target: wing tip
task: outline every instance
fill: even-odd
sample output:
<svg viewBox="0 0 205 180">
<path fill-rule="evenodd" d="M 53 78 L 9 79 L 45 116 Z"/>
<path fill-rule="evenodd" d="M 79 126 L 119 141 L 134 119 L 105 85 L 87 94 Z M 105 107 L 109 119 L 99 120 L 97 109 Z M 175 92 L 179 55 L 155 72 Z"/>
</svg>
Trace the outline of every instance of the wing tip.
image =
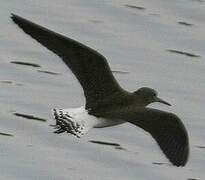
<svg viewBox="0 0 205 180">
<path fill-rule="evenodd" d="M 18 21 L 23 18 L 21 18 L 21 17 L 13 13 L 12 14 L 11 12 L 10 17 L 13 21 L 14 23 L 18 24 Z"/>
<path fill-rule="evenodd" d="M 167 157 L 171 163 L 175 166 L 179 167 L 183 167 L 187 164 L 189 157 L 189 147 L 188 145 L 184 147 L 183 148 L 181 151 L 176 151 L 174 155 L 172 156 L 170 156 L 170 152 L 168 153 L 164 153 L 168 156 Z"/>
<path fill-rule="evenodd" d="M 25 19 L 22 17 L 13 13 L 12 14 L 11 12 L 10 17 L 13 21 L 15 23 L 18 25 L 24 22 L 30 22 L 26 19 Z"/>
<path fill-rule="evenodd" d="M 18 16 L 19 18 L 19 16 L 13 13 L 11 13 L 10 16 L 11 19 L 13 20 L 17 18 Z"/>
</svg>

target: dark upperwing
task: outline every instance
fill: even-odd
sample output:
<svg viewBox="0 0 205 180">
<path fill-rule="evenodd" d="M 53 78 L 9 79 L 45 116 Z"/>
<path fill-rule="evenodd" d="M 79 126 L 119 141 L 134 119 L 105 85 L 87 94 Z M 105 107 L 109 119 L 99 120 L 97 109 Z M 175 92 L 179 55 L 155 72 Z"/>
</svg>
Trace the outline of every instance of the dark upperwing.
<svg viewBox="0 0 205 180">
<path fill-rule="evenodd" d="M 59 56 L 75 75 L 78 80 L 83 88 L 86 100 L 86 108 L 92 108 L 96 104 L 102 100 L 116 92 L 119 93 L 124 92 L 121 88 L 114 77 L 106 60 L 103 56 L 96 51 L 76 41 L 54 32 L 21 17 L 17 15 L 12 14 L 11 18 L 24 32 L 28 34 L 44 46 Z"/>
<path fill-rule="evenodd" d="M 181 120 L 174 114 L 167 112 L 155 109 L 149 108 L 140 108 L 136 109 L 135 107 L 126 107 L 113 112 L 107 112 L 103 117 L 112 118 L 116 118 L 124 120 L 133 124 L 141 128 L 150 133 L 152 137 L 156 140 L 161 149 L 173 165 L 177 166 L 183 166 L 187 163 L 189 155 L 189 145 L 188 134 Z"/>
</svg>

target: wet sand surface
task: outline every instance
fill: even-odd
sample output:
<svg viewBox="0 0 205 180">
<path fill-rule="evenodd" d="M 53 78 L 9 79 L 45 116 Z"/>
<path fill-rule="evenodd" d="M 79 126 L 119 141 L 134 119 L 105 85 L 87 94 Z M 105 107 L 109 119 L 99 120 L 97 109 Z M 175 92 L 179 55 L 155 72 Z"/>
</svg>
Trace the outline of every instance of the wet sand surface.
<svg viewBox="0 0 205 180">
<path fill-rule="evenodd" d="M 10 1 L 0 0 L 0 64 L 0 115 L 0 144 L 0 179 L 51 180 L 111 180 L 115 179 L 122 180 L 147 180 L 204 179 L 205 154 L 205 120 L 204 115 L 205 95 L 205 38 L 204 34 L 205 24 L 205 3 L 201 0 L 177 0 L 173 1 L 155 0 L 131 0 L 127 1 L 121 0 L 100 1 L 92 0 L 61 0 L 57 2 L 49 0 L 39 1 L 16 0 Z M 150 106 L 175 113 L 182 119 L 189 132 L 191 150 L 189 163 L 183 168 L 173 167 L 163 155 L 152 138 L 145 132 L 139 128 L 127 123 L 119 126 L 101 129 L 94 129 L 80 139 L 67 134 L 54 134 L 51 124 L 55 124 L 52 114 L 52 108 L 81 107 L 85 102 L 82 89 L 73 75 L 60 59 L 20 30 L 9 18 L 10 13 L 15 13 L 62 34 L 79 41 L 97 50 L 106 57 L 116 78 L 125 89 L 133 91 L 143 86 L 148 86 L 158 90 L 161 97 L 171 103 L 171 108 L 155 103 Z"/>
</svg>

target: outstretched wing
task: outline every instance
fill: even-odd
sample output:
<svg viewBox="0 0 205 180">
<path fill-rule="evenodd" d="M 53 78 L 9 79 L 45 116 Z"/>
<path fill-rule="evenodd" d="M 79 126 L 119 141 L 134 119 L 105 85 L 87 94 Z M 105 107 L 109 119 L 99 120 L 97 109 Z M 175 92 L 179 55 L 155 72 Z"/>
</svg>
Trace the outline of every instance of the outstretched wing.
<svg viewBox="0 0 205 180">
<path fill-rule="evenodd" d="M 188 159 L 189 153 L 189 146 L 188 135 L 186 130 L 185 127 L 180 119 L 175 115 L 174 114 L 158 110 L 149 108 L 145 108 L 144 110 L 137 113 L 136 114 L 136 121 L 132 120 L 128 121 L 140 127 L 151 134 L 152 136 L 157 142 L 164 153 L 167 157 L 174 165 L 179 166 L 184 166 L 186 163 Z"/>
<path fill-rule="evenodd" d="M 167 112 L 161 111 L 156 109 L 148 108 L 144 108 L 138 109 L 131 107 L 133 108 L 121 109 L 117 110 L 119 111 L 107 113 L 106 116 L 110 118 L 118 118 L 129 122 L 135 125 L 140 127 L 151 134 L 151 135 L 157 142 L 161 149 L 169 160 L 171 161 L 171 163 L 177 166 L 184 166 L 186 163 L 188 159 L 189 153 L 189 144 L 188 135 L 186 130 L 185 127 L 180 119 L 174 114 Z"/>
<path fill-rule="evenodd" d="M 44 46 L 59 56 L 64 62 L 71 70 L 79 81 L 83 88 L 86 99 L 86 108 L 92 108 L 92 106 L 109 95 L 111 95 L 117 91 L 121 91 L 120 87 L 113 75 L 105 58 L 100 54 L 96 51 L 78 42 L 64 36 L 60 34 L 54 32 L 34 23 L 19 16 L 12 14 L 11 18 L 24 32 L 28 34 Z"/>
</svg>

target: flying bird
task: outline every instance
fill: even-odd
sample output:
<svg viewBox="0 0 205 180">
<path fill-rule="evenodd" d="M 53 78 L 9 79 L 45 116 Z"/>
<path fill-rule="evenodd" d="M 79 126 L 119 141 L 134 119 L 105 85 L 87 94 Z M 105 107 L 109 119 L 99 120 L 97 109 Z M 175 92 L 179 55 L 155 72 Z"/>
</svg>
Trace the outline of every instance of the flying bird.
<svg viewBox="0 0 205 180">
<path fill-rule="evenodd" d="M 74 135 L 80 137 L 86 133 L 92 128 L 99 128 L 117 125 L 128 122 L 141 128 L 148 132 L 156 141 L 163 152 L 173 165 L 178 166 L 184 166 L 187 162 L 189 154 L 189 145 L 188 134 L 185 127 L 179 117 L 172 113 L 159 110 L 147 107 L 150 103 L 159 102 L 167 105 L 171 105 L 169 103 L 159 98 L 156 90 L 148 87 L 143 87 L 133 92 L 129 92 L 123 89 L 116 80 L 112 73 L 107 61 L 106 58 L 96 51 L 74 40 L 52 31 L 12 13 L 11 18 L 22 30 L 48 49 L 59 56 L 70 69 L 78 80 L 83 89 L 86 101 L 86 105 L 79 108 L 57 109 L 53 109 L 56 122 L 56 133 L 61 133 L 66 132 Z"/>
</svg>

